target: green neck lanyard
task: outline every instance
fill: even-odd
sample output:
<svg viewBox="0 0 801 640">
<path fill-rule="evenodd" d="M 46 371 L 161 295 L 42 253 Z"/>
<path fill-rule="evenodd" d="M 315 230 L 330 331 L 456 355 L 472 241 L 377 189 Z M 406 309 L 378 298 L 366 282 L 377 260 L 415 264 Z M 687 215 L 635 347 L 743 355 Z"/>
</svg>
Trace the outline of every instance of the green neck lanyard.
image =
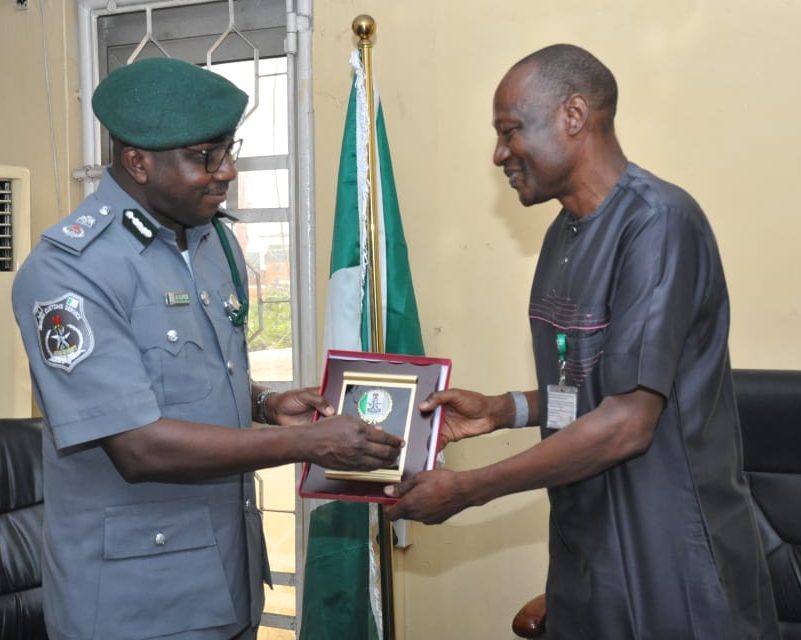
<svg viewBox="0 0 801 640">
<path fill-rule="evenodd" d="M 245 322 L 247 318 L 249 307 L 248 297 L 241 280 L 239 272 L 229 242 L 222 224 L 216 216 L 212 220 L 212 224 L 216 231 L 225 254 L 239 303 L 238 309 L 231 305 L 226 305 L 226 309 L 229 317 L 234 326 L 242 326 Z"/>
<path fill-rule="evenodd" d="M 559 385 L 564 387 L 566 380 L 566 364 L 567 342 L 567 337 L 565 333 L 556 333 L 556 344 L 558 353 L 559 369 Z"/>
</svg>

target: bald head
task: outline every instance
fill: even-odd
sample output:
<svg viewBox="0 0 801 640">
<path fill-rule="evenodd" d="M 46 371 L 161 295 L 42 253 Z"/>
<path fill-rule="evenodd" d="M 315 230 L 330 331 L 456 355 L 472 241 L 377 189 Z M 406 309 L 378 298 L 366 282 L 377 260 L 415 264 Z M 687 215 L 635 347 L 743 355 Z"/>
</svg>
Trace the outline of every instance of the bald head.
<svg viewBox="0 0 801 640">
<path fill-rule="evenodd" d="M 509 73 L 517 76 L 521 73 L 530 72 L 531 86 L 536 88 L 536 101 L 546 100 L 558 103 L 577 93 L 584 96 L 593 112 L 598 116 L 599 124 L 612 126 L 616 110 L 618 93 L 616 81 L 609 69 L 588 51 L 574 45 L 564 44 L 555 44 L 539 50 L 518 61 L 512 68 Z"/>
<path fill-rule="evenodd" d="M 575 215 L 586 215 L 599 204 L 598 196 L 609 192 L 625 169 L 626 160 L 614 131 L 617 91 L 616 83 L 610 71 L 586 50 L 570 45 L 554 45 L 538 51 L 519 61 L 507 72 L 496 90 L 493 101 L 493 125 L 498 136 L 493 160 L 504 172 L 525 207 L 556 198 Z"/>
</svg>

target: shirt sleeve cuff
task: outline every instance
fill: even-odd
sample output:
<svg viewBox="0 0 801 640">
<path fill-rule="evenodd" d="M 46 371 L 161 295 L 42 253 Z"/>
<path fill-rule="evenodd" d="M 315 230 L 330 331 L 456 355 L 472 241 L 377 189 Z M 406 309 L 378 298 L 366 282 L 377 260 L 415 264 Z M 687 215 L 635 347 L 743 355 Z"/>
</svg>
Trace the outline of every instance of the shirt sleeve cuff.
<svg viewBox="0 0 801 640">
<path fill-rule="evenodd" d="M 102 438 L 114 435 L 152 423 L 161 418 L 161 412 L 154 398 L 148 394 L 143 394 L 136 398 L 127 397 L 124 401 L 117 402 L 112 406 L 96 406 L 82 410 L 83 415 L 67 421 L 49 421 L 54 437 L 56 447 L 60 449 L 83 444 Z"/>
<path fill-rule="evenodd" d="M 659 393 L 665 397 L 669 397 L 673 382 L 675 371 L 675 363 L 666 357 L 659 350 L 644 344 L 638 353 L 626 354 L 612 354 L 604 353 L 602 365 L 602 392 L 604 396 L 620 394 L 630 392 L 639 387 L 644 387 Z"/>
</svg>

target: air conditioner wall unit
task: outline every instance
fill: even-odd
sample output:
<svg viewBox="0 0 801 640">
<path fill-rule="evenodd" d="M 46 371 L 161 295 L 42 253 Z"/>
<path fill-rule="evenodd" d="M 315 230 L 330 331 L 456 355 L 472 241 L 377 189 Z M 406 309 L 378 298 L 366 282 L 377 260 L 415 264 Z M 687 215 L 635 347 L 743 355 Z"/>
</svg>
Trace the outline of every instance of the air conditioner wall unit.
<svg viewBox="0 0 801 640">
<path fill-rule="evenodd" d="M 16 271 L 31 250 L 30 173 L 26 168 L 0 165 L 0 301 L 0 329 L 4 337 L 0 344 L 0 417 L 29 417 L 32 413 L 32 400 L 27 358 L 18 331 L 11 306 L 11 288 Z"/>
</svg>

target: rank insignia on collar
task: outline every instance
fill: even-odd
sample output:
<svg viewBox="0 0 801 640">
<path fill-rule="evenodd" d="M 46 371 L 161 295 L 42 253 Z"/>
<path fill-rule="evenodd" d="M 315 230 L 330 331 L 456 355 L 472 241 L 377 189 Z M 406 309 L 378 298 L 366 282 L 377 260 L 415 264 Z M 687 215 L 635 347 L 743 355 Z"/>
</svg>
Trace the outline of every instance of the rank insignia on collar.
<svg viewBox="0 0 801 640">
<path fill-rule="evenodd" d="M 122 219 L 123 226 L 133 234 L 144 246 L 148 246 L 152 242 L 156 235 L 158 229 L 142 212 L 137 209 L 124 209 Z"/>
<path fill-rule="evenodd" d="M 94 347 L 94 339 L 93 332 L 85 316 L 83 306 L 83 298 L 68 291 L 62 297 L 44 302 L 35 302 L 33 312 L 38 332 L 40 351 L 45 362 L 49 366 L 70 372 L 75 366 L 90 355 Z"/>
</svg>

